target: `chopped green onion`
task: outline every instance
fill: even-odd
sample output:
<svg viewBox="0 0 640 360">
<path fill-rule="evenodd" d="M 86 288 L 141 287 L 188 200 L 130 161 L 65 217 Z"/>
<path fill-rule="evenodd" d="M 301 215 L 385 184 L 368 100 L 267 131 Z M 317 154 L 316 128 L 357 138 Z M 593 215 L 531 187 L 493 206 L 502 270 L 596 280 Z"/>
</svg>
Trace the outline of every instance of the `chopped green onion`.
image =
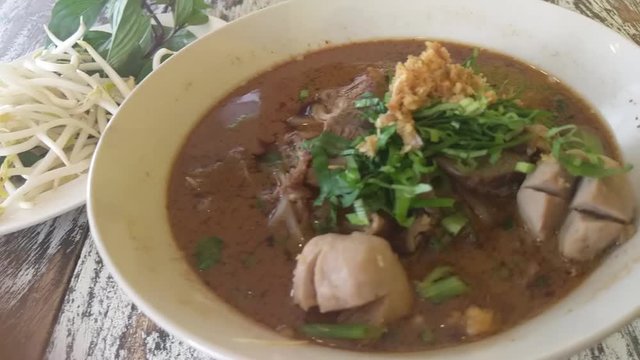
<svg viewBox="0 0 640 360">
<path fill-rule="evenodd" d="M 442 279 L 452 274 L 453 274 L 453 268 L 449 266 L 440 266 L 435 268 L 434 268 L 425 279 L 424 281 L 427 283 L 432 283 Z"/>
<path fill-rule="evenodd" d="M 533 172 L 536 168 L 536 165 L 532 163 L 526 162 L 517 162 L 515 166 L 515 171 L 520 172 L 525 174 L 529 174 Z"/>
<path fill-rule="evenodd" d="M 475 71 L 477 66 L 477 59 L 479 54 L 479 50 L 478 48 L 474 48 L 471 55 L 463 62 L 463 67 L 471 69 Z"/>
<path fill-rule="evenodd" d="M 353 205 L 354 209 L 354 213 L 348 214 L 347 218 L 352 224 L 357 225 L 369 225 L 368 215 L 367 211 L 364 206 L 363 199 L 359 199 L 354 201 Z"/>
<path fill-rule="evenodd" d="M 437 304 L 470 291 L 468 287 L 458 276 L 452 275 L 452 268 L 445 266 L 434 269 L 425 279 L 425 280 L 417 284 L 416 289 L 420 297 L 427 299 Z"/>
<path fill-rule="evenodd" d="M 435 208 L 452 207 L 455 203 L 455 199 L 451 198 L 430 198 L 428 199 L 413 199 L 411 206 L 413 208 Z"/>
<path fill-rule="evenodd" d="M 309 97 L 310 93 L 308 89 L 303 89 L 299 91 L 298 97 L 299 101 L 303 102 L 306 101 Z"/>
<path fill-rule="evenodd" d="M 386 111 L 386 107 L 384 101 L 375 96 L 372 92 L 367 92 L 363 94 L 358 98 L 354 102 L 354 108 L 359 109 L 371 108 L 377 113 L 382 113 Z"/>
<path fill-rule="evenodd" d="M 468 220 L 462 213 L 455 213 L 455 214 L 445 217 L 441 222 L 443 226 L 450 234 L 454 236 L 458 234 L 464 227 L 467 224 Z"/>
<path fill-rule="evenodd" d="M 318 338 L 327 338 L 351 340 L 366 340 L 379 339 L 386 330 L 386 328 L 372 325 L 360 324 L 305 324 L 299 329 L 307 336 Z"/>
</svg>

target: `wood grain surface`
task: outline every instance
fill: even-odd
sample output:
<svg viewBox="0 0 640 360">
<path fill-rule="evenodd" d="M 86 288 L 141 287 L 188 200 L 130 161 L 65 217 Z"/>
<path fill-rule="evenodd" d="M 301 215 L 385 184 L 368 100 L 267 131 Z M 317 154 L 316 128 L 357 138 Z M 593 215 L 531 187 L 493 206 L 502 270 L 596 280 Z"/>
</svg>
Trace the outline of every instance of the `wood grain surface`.
<svg viewBox="0 0 640 360">
<path fill-rule="evenodd" d="M 40 225 L 0 238 L 0 360 L 23 360 L 47 358 L 56 360 L 73 359 L 211 359 L 205 355 L 167 333 L 142 314 L 120 290 L 102 264 L 89 233 L 83 207 Z M 42 25 L 46 23 L 54 0 L 0 0 L 0 61 L 8 61 L 24 54 L 38 46 L 43 38 Z M 640 44 L 640 0 L 549 0 L 551 2 L 595 19 Z M 594 347 L 574 356 L 570 360 L 640 360 L 640 320 L 636 320 Z M 248 13 L 283 0 L 213 0 L 212 14 L 226 20 L 233 20 Z"/>
</svg>

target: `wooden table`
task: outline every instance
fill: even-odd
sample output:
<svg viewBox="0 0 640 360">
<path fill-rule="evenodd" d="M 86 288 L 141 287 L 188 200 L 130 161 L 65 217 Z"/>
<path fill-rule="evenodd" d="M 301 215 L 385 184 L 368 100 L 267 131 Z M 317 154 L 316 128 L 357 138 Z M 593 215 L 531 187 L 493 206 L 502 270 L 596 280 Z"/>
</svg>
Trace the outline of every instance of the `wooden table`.
<svg viewBox="0 0 640 360">
<path fill-rule="evenodd" d="M 59 359 L 211 359 L 205 355 L 165 332 L 140 312 L 119 289 L 99 258 L 90 234 L 84 207 L 41 224 L 0 238 L 0 360 Z M 42 25 L 47 23 L 54 0 L 0 0 L 0 60 L 9 61 L 37 47 L 43 39 Z M 597 20 L 640 44 L 640 0 L 550 0 L 552 2 Z M 640 320 L 636 320 L 594 347 L 574 356 L 571 360 L 640 360 Z M 230 20 L 282 0 L 213 0 L 213 15 Z"/>
</svg>

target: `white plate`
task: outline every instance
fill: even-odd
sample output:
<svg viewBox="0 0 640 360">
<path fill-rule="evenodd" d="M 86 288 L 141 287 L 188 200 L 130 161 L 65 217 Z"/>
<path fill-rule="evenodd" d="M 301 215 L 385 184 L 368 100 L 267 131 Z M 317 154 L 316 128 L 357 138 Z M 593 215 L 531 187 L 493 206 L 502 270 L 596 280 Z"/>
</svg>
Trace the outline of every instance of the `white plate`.
<svg viewBox="0 0 640 360">
<path fill-rule="evenodd" d="M 59 215 L 83 205 L 86 200 L 87 186 L 87 175 L 83 174 L 77 178 L 55 189 L 42 194 L 34 203 L 32 208 L 24 209 L 15 206 L 8 209 L 0 218 L 0 235 L 11 233 L 45 221 Z M 201 37 L 227 23 L 219 18 L 210 17 L 210 21 L 203 25 L 188 27 L 197 37 Z M 173 22 L 171 16 L 167 14 L 159 14 L 159 21 L 165 25 L 172 26 Z M 109 30 L 108 26 L 95 27 L 98 30 Z"/>
<path fill-rule="evenodd" d="M 273 65 L 310 50 L 325 46 L 325 41 L 337 44 L 370 39 L 420 37 L 457 41 L 477 45 L 515 56 L 548 71 L 576 90 L 606 118 L 621 146 L 624 157 L 636 167 L 631 173 L 636 194 L 640 193 L 640 134 L 635 117 L 640 115 L 640 48 L 627 39 L 587 18 L 539 0 L 521 1 L 487 0 L 326 0 L 286 2 L 234 22 L 190 45 L 142 83 L 124 104 L 102 139 L 90 172 L 88 211 L 92 234 L 105 264 L 119 284 L 140 309 L 163 328 L 219 359 L 304 360 L 345 359 L 414 359 L 465 360 L 539 359 L 562 358 L 595 342 L 634 318 L 640 308 L 640 233 L 608 257 L 583 284 L 557 304 L 536 317 L 508 331 L 475 343 L 425 353 L 393 354 L 355 353 L 311 345 L 283 345 L 281 337 L 234 310 L 206 287 L 188 265 L 174 241 L 167 219 L 167 185 L 173 161 L 187 135 L 214 103 L 240 84 Z"/>
</svg>

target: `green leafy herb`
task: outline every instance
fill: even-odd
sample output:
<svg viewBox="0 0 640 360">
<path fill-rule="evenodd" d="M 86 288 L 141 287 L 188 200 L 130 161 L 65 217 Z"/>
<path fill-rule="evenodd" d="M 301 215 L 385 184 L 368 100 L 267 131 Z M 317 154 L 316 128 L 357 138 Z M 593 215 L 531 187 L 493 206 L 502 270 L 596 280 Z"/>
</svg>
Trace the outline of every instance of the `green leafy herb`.
<svg viewBox="0 0 640 360">
<path fill-rule="evenodd" d="M 309 98 L 310 94 L 309 90 L 307 89 L 303 89 L 299 91 L 298 98 L 301 103 L 302 102 L 306 101 Z"/>
<path fill-rule="evenodd" d="M 435 170 L 435 165 L 428 162 L 419 152 L 403 153 L 402 139 L 395 133 L 395 126 L 381 129 L 381 135 L 378 142 L 379 150 L 375 157 L 371 158 L 355 149 L 359 139 L 352 142 L 329 133 L 324 133 L 318 137 L 305 143 L 305 147 L 310 151 L 313 157 L 312 166 L 316 174 L 320 188 L 320 193 L 314 204 L 320 205 L 328 201 L 333 207 L 352 208 L 357 200 L 361 200 L 359 207 L 365 210 L 351 214 L 348 220 L 360 224 L 365 224 L 366 215 L 380 211 L 388 213 L 402 226 L 409 226 L 412 222 L 411 210 L 417 206 L 413 204 L 418 196 L 432 190 L 430 185 L 422 181 L 423 177 Z M 346 165 L 340 168 L 329 168 L 329 159 L 342 157 Z"/>
<path fill-rule="evenodd" d="M 111 39 L 111 33 L 104 31 L 90 30 L 85 33 L 83 40 L 90 44 L 102 57 L 106 58 L 108 50 L 109 43 Z"/>
<path fill-rule="evenodd" d="M 196 261 L 197 266 L 199 270 L 207 270 L 218 263 L 221 259 L 223 247 L 223 241 L 218 237 L 214 236 L 201 239 L 197 244 L 195 250 L 194 254 Z"/>
<path fill-rule="evenodd" d="M 597 137 L 579 129 L 576 125 L 564 125 L 549 129 L 546 136 L 551 145 L 551 153 L 566 170 L 571 174 L 575 176 L 582 176 L 598 178 L 610 176 L 626 172 L 631 169 L 631 165 L 626 165 L 622 167 L 611 167 L 607 165 L 603 153 L 603 147 Z"/>
<path fill-rule="evenodd" d="M 387 328 L 372 325 L 360 324 L 305 324 L 299 329 L 307 336 L 318 338 L 328 338 L 350 340 L 372 340 L 377 339 L 383 335 Z"/>
<path fill-rule="evenodd" d="M 471 55 L 463 62 L 463 66 L 472 70 L 477 71 L 477 59 L 479 54 L 479 50 L 478 48 L 474 48 Z"/>
<path fill-rule="evenodd" d="M 49 30 L 58 38 L 63 40 L 75 33 L 79 26 L 81 17 L 85 25 L 89 28 L 93 25 L 109 0 L 58 0 L 55 4 L 52 10 L 51 19 L 48 25 Z"/>
<path fill-rule="evenodd" d="M 423 199 L 417 198 L 412 201 L 412 208 L 447 208 L 452 207 L 455 203 L 455 199 L 451 198 L 433 198 Z"/>
<path fill-rule="evenodd" d="M 164 47 L 175 52 L 196 39 L 195 35 L 186 29 L 186 26 L 206 23 L 209 19 L 205 11 L 208 5 L 202 0 L 58 0 L 53 8 L 49 28 L 59 39 L 66 39 L 77 30 L 81 18 L 87 27 L 92 27 L 100 16 L 110 19 L 112 32 L 90 30 L 85 33 L 84 40 L 94 47 L 121 76 L 134 76 L 138 82 L 151 72 L 153 56 L 157 50 Z M 171 27 L 161 25 L 154 11 L 160 4 L 169 6 L 172 11 L 175 25 Z"/>
<path fill-rule="evenodd" d="M 456 236 L 464 227 L 468 223 L 468 219 L 461 213 L 456 213 L 443 218 L 441 222 L 442 225 L 451 235 Z"/>
<path fill-rule="evenodd" d="M 359 226 L 369 225 L 368 215 L 363 203 L 363 199 L 359 199 L 354 202 L 353 209 L 354 207 L 354 212 L 346 215 L 348 221 L 354 225 L 361 225 Z"/>
<path fill-rule="evenodd" d="M 453 274 L 453 268 L 446 266 L 436 267 L 422 282 L 420 282 L 416 285 L 416 289 L 420 297 L 427 299 L 434 303 L 441 303 L 447 300 L 461 295 L 469 291 L 468 286 L 457 276 Z"/>
<path fill-rule="evenodd" d="M 527 162 L 517 162 L 515 166 L 515 171 L 520 172 L 526 174 L 532 173 L 535 169 L 537 165 Z"/>
</svg>

